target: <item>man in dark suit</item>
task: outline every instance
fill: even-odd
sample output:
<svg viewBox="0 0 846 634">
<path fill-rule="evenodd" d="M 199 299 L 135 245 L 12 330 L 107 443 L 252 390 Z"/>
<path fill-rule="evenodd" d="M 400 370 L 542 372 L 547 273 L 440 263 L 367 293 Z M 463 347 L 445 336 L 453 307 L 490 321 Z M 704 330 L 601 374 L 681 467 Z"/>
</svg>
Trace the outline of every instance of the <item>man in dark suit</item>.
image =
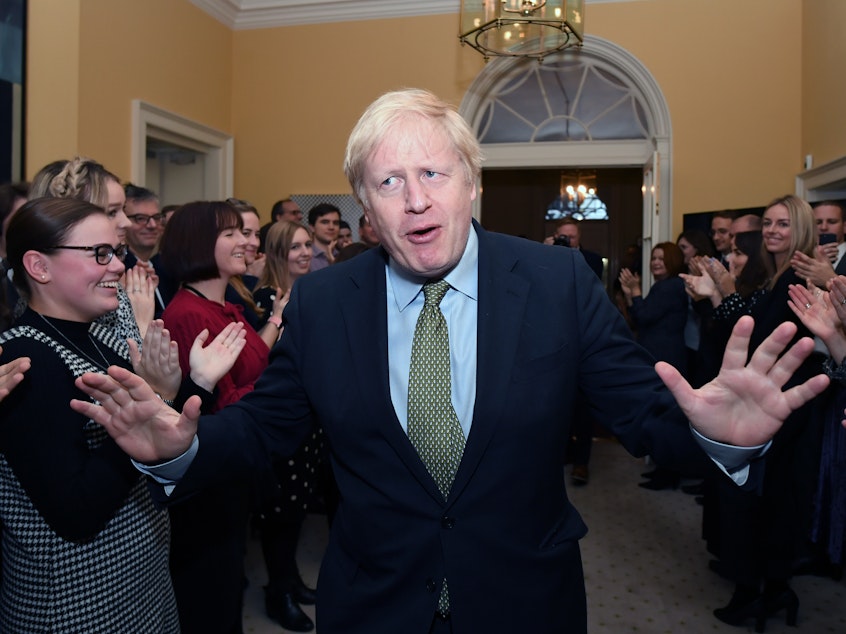
<svg viewBox="0 0 846 634">
<path fill-rule="evenodd" d="M 167 462 L 147 469 L 163 486 L 158 498 L 179 499 L 202 487 L 265 467 L 272 455 L 292 453 L 314 420 L 325 428 L 341 498 L 318 582 L 317 623 L 321 634 L 586 632 L 585 594 L 578 542 L 587 529 L 565 494 L 562 449 L 568 435 L 576 388 L 586 393 L 596 416 L 611 428 L 630 452 L 683 461 L 703 460 L 686 419 L 583 259 L 571 249 L 551 248 L 518 238 L 488 233 L 470 219 L 482 157 L 474 134 L 455 111 L 426 91 L 407 90 L 386 94 L 369 107 L 351 134 L 344 169 L 383 246 L 298 280 L 285 312 L 286 328 L 255 391 L 220 413 L 200 420 L 198 403 L 190 399 L 181 415 L 164 406 L 138 377 L 118 368 L 110 376 L 87 374 L 77 384 L 103 405 L 74 401 L 71 406 L 105 426 L 125 451 L 145 464 Z M 655 366 L 708 446 L 708 437 L 732 446 L 719 458 L 736 481 L 746 481 L 746 463 L 776 431 L 789 411 L 825 388 L 828 379 L 819 376 L 791 392 L 779 389 L 813 344 L 805 339 L 779 358 L 796 327 L 784 324 L 745 366 L 751 319 L 743 318 L 730 345 L 722 376 L 696 392 L 667 364 Z M 438 420 L 420 420 L 420 390 L 410 389 L 421 350 L 416 330 L 440 313 L 443 319 L 437 336 L 425 324 L 431 357 L 442 351 L 444 330 L 448 331 L 447 405 L 438 380 L 427 397 L 441 408 Z M 419 444 L 435 425 L 453 443 L 437 449 Z M 432 286 L 446 292 L 438 308 L 429 301 Z"/>
<path fill-rule="evenodd" d="M 604 266 L 602 256 L 595 252 L 583 249 L 581 245 L 581 231 L 579 225 L 579 221 L 571 217 L 567 217 L 556 223 L 555 231 L 554 235 L 549 237 L 545 240 L 545 244 L 550 244 L 566 246 L 576 249 L 581 253 L 589 267 L 592 269 L 599 279 L 603 279 Z"/>
</svg>

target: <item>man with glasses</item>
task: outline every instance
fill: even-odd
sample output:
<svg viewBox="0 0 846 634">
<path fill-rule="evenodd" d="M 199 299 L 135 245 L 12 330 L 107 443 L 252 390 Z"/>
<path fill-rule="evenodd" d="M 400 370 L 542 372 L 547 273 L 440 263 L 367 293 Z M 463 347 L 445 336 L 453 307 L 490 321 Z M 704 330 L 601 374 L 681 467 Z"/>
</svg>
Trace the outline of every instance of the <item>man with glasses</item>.
<svg viewBox="0 0 846 634">
<path fill-rule="evenodd" d="M 301 224 L 303 219 L 303 213 L 297 202 L 289 198 L 285 198 L 274 203 L 271 212 L 271 221 L 261 227 L 259 235 L 260 239 L 259 252 L 264 253 L 264 246 L 266 242 L 266 236 L 271 226 L 275 223 L 283 220 Z"/>
<path fill-rule="evenodd" d="M 127 230 L 126 237 L 130 253 L 127 255 L 125 263 L 127 269 L 140 265 L 147 269 L 149 275 L 155 275 L 161 278 L 161 263 L 155 254 L 159 240 L 164 228 L 164 216 L 161 211 L 158 196 L 151 190 L 128 183 L 124 188 L 126 197 L 124 210 L 131 223 Z M 156 316 L 160 315 L 166 304 L 165 294 L 157 287 L 156 292 Z"/>
</svg>

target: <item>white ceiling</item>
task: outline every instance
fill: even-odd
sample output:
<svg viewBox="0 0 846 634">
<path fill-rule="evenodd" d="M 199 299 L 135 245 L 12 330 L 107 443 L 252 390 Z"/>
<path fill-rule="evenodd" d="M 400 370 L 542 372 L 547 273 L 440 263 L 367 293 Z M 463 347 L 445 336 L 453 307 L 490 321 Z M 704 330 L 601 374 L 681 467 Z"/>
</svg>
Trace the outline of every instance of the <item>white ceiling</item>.
<svg viewBox="0 0 846 634">
<path fill-rule="evenodd" d="M 231 28 L 235 30 L 333 22 L 458 13 L 460 1 L 456 0 L 190 0 L 190 2 Z"/>
</svg>

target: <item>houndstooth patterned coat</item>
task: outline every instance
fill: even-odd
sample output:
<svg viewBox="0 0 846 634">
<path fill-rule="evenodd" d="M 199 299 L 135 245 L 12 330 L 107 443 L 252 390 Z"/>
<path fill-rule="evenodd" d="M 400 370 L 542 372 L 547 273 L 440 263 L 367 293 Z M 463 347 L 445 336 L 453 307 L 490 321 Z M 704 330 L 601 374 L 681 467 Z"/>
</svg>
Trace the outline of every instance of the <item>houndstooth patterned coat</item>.
<svg viewBox="0 0 846 634">
<path fill-rule="evenodd" d="M 2 585 L 0 589 L 0 632 L 114 632 L 175 633 L 180 630 L 168 568 L 169 526 L 166 512 L 155 509 L 143 477 L 139 475 L 120 506 L 107 520 L 104 527 L 89 538 L 76 540 L 66 539 L 57 534 L 34 505 L 6 458 L 6 454 L 0 454 L 0 516 L 3 524 L 2 543 Z M 34 371 L 38 362 L 53 365 L 53 381 L 58 391 L 63 364 L 69 372 L 68 382 L 85 372 L 100 370 L 66 343 L 40 330 L 31 310 L 20 320 L 31 325 L 18 326 L 0 335 L 5 354 L 27 354 L 32 357 Z M 115 362 L 126 346 L 108 331 L 94 324 L 90 332 L 107 350 L 110 362 Z M 79 431 L 90 452 L 94 452 L 108 438 L 105 430 L 89 419 Z M 72 420 L 75 415 L 64 403 L 56 402 L 55 414 Z M 39 390 L 43 399 L 57 398 L 48 385 Z M 31 420 L 31 425 L 40 425 L 40 420 Z"/>
</svg>

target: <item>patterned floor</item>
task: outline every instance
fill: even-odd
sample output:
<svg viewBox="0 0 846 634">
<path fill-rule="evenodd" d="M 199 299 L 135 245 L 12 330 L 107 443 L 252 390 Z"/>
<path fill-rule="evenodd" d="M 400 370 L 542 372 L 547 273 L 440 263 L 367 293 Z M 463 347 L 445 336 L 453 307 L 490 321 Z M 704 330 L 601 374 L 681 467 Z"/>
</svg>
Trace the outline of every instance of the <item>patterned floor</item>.
<svg viewBox="0 0 846 634">
<path fill-rule="evenodd" d="M 592 460 L 590 485 L 581 488 L 569 487 L 571 498 L 591 529 L 582 544 L 588 600 L 589 633 L 594 634 L 727 634 L 753 630 L 723 625 L 711 615 L 712 610 L 728 602 L 732 585 L 707 569 L 709 556 L 700 537 L 701 508 L 695 504 L 693 497 L 678 491 L 648 492 L 636 486 L 645 463 L 631 457 L 614 441 L 595 441 Z M 766 631 L 770 634 L 806 633 L 815 634 L 846 632 L 846 580 L 839 582 L 816 577 L 798 577 L 792 585 L 801 599 L 798 628 L 787 627 L 783 621 L 769 620 Z M 261 588 L 264 582 L 264 571 L 257 542 L 251 541 L 247 564 L 250 583 L 245 599 L 244 631 L 248 634 L 280 633 L 286 631 L 265 617 Z M 309 516 L 301 539 L 299 559 L 306 582 L 314 585 L 327 534 L 325 516 Z M 312 616 L 314 608 L 305 608 Z"/>
</svg>

